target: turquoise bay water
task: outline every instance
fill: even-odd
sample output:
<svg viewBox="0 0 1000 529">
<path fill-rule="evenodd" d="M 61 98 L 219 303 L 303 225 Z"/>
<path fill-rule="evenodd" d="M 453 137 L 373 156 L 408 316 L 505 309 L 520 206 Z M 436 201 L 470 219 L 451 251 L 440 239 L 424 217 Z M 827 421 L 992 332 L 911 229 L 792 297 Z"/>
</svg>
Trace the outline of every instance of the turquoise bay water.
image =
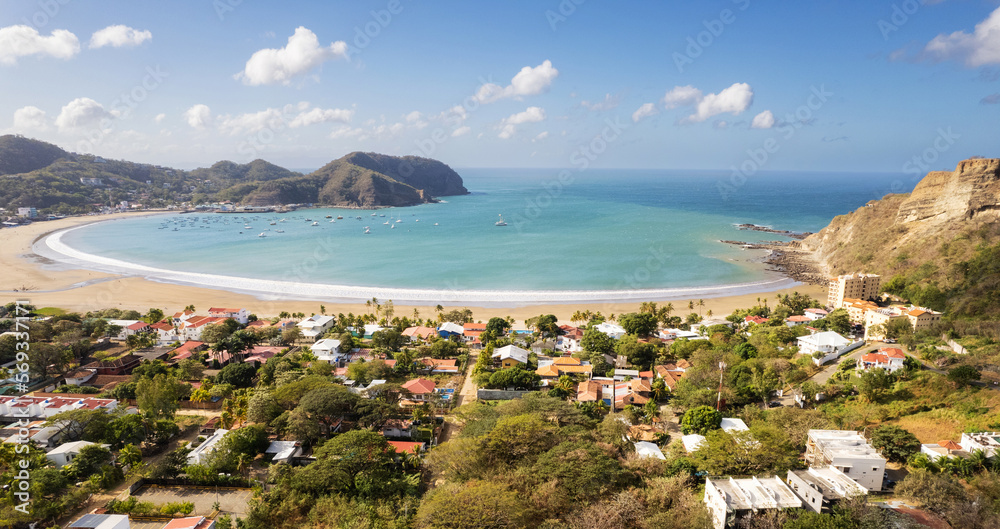
<svg viewBox="0 0 1000 529">
<path fill-rule="evenodd" d="M 590 170 L 560 181 L 557 170 L 464 169 L 459 171 L 472 195 L 444 198 L 442 203 L 403 208 L 373 210 L 310 209 L 281 214 L 179 214 L 126 219 L 100 223 L 67 233 L 62 241 L 81 251 L 159 268 L 253 278 L 342 285 L 453 290 L 587 290 L 688 287 L 753 282 L 773 277 L 751 258 L 756 255 L 717 241 L 721 240 L 781 240 L 774 234 L 737 230 L 733 224 L 751 223 L 795 231 L 818 231 L 831 220 L 891 191 L 901 192 L 898 174 L 773 173 L 753 176 L 724 200 L 716 184 L 728 180 L 728 172 Z M 501 213 L 509 226 L 493 226 Z M 325 216 L 345 216 L 333 224 Z"/>
</svg>

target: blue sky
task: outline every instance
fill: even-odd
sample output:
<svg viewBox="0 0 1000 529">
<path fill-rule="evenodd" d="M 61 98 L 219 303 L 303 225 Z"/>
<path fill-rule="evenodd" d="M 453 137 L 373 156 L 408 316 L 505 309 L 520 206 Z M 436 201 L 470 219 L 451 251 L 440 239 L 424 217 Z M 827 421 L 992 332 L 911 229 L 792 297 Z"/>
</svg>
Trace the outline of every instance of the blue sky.
<svg viewBox="0 0 1000 529">
<path fill-rule="evenodd" d="M 565 167 L 729 169 L 753 160 L 766 170 L 892 171 L 953 168 L 957 161 L 975 155 L 996 157 L 1000 120 L 1000 2 L 983 0 L 792 2 L 725 0 L 694 2 L 613 2 L 597 0 L 513 0 L 486 2 L 392 0 L 263 3 L 235 0 L 155 2 L 41 0 L 5 3 L 0 18 L 0 131 L 44 139 L 74 151 L 189 168 L 224 159 L 246 162 L 259 157 L 291 168 L 311 168 L 354 150 L 429 156 L 458 167 Z"/>
</svg>

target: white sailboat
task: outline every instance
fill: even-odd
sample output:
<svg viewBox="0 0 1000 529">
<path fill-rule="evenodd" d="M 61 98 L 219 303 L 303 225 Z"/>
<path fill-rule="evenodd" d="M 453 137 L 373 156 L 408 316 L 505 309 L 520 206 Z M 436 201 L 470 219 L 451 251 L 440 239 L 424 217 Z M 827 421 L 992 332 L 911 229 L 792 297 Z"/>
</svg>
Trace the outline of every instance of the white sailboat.
<svg viewBox="0 0 1000 529">
<path fill-rule="evenodd" d="M 501 227 L 503 226 L 507 226 L 507 224 L 503 219 L 502 214 L 499 214 L 499 219 L 495 224 L 495 226 Z"/>
</svg>

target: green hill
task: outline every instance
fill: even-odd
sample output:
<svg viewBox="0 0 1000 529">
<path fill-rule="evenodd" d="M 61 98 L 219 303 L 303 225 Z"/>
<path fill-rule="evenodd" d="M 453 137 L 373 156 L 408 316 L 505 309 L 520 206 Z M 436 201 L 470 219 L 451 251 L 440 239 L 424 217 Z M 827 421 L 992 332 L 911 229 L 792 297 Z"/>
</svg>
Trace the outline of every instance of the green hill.
<svg viewBox="0 0 1000 529">
<path fill-rule="evenodd" d="M 52 144 L 15 135 L 0 136 L 0 175 L 25 173 L 46 167 L 61 158 L 68 158 L 72 156 L 62 149 Z"/>
</svg>

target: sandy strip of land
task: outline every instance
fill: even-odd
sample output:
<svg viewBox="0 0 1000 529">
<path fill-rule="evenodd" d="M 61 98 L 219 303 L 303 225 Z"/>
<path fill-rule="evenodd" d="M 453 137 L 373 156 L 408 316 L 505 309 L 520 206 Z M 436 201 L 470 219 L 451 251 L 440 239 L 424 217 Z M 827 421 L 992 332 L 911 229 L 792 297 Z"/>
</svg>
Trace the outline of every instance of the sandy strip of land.
<svg viewBox="0 0 1000 529">
<path fill-rule="evenodd" d="M 52 262 L 32 252 L 33 243 L 51 232 L 97 221 L 142 213 L 76 217 L 35 223 L 25 226 L 0 230 L 0 301 L 6 302 L 23 298 L 40 307 L 51 306 L 81 312 L 111 307 L 144 311 L 154 307 L 171 313 L 193 304 L 200 312 L 212 307 L 243 307 L 262 317 L 274 316 L 283 311 L 291 312 L 318 313 L 323 303 L 328 313 L 367 313 L 370 309 L 363 303 L 337 303 L 319 300 L 271 300 L 225 290 L 157 282 L 140 277 L 99 272 Z M 468 305 L 477 320 L 485 320 L 492 316 L 510 316 L 519 322 L 540 314 L 555 314 L 561 321 L 568 321 L 573 312 L 587 310 L 618 314 L 637 310 L 638 302 L 612 303 L 537 304 L 517 307 L 479 307 Z M 749 293 L 704 299 L 705 305 L 694 309 L 705 314 L 710 310 L 717 315 L 729 314 L 736 308 L 752 306 L 765 297 L 771 305 L 778 295 L 798 291 L 825 301 L 826 288 L 812 285 L 800 285 L 789 289 L 757 293 Z M 394 314 L 412 316 L 417 309 L 421 317 L 434 317 L 434 304 L 422 305 L 396 305 Z M 687 300 L 671 299 L 677 314 L 688 314 Z"/>
</svg>

